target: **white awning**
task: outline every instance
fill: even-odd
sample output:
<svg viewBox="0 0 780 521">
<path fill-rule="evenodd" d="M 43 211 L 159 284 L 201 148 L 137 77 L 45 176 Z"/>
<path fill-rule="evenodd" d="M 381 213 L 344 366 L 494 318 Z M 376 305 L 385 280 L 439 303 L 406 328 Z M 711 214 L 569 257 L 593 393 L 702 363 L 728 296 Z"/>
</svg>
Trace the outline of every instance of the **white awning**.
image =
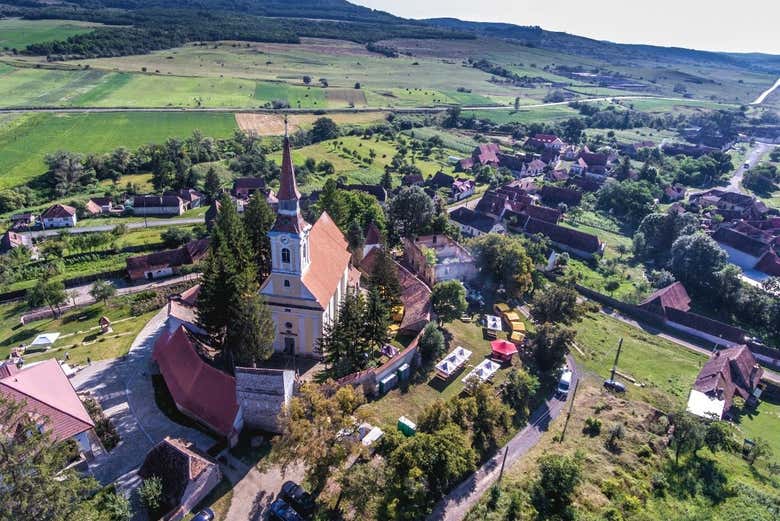
<svg viewBox="0 0 780 521">
<path fill-rule="evenodd" d="M 50 346 L 60 337 L 60 333 L 57 332 L 53 333 L 47 333 L 38 335 L 32 342 L 29 346 Z"/>
</svg>

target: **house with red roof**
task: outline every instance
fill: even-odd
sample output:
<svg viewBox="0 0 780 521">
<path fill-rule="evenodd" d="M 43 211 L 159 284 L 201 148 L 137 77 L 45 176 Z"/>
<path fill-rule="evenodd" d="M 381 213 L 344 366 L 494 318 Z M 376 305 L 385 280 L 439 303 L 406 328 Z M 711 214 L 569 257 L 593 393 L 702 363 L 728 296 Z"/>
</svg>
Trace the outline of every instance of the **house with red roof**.
<svg viewBox="0 0 780 521">
<path fill-rule="evenodd" d="M 470 170 L 476 166 L 489 166 L 498 167 L 500 163 L 498 155 L 500 152 L 500 148 L 498 144 L 494 143 L 485 143 L 477 146 L 473 151 L 470 157 L 464 159 L 459 162 L 458 166 L 460 170 L 465 171 Z"/>
<path fill-rule="evenodd" d="M 176 274 L 181 266 L 194 264 L 200 261 L 208 254 L 209 244 L 209 239 L 198 239 L 190 242 L 177 249 L 161 251 L 149 254 L 130 257 L 126 258 L 126 267 L 129 278 L 133 281 L 152 280 L 169 276 Z"/>
<path fill-rule="evenodd" d="M 758 364 L 753 354 L 745 344 L 734 347 L 715 352 L 700 371 L 690 393 L 687 408 L 692 413 L 704 417 L 713 417 L 720 419 L 729 415 L 733 406 L 733 401 L 735 396 L 742 398 L 748 404 L 754 403 L 761 392 L 756 392 L 764 370 Z"/>
<path fill-rule="evenodd" d="M 197 352 L 198 343 L 182 325 L 175 329 L 165 328 L 155 342 L 152 356 L 178 409 L 183 413 L 226 439 L 231 447 L 236 444 L 243 425 L 243 419 L 236 395 L 235 378 L 206 363 Z"/>
<path fill-rule="evenodd" d="M 524 147 L 528 149 L 540 151 L 546 149 L 559 150 L 567 144 L 564 141 L 555 135 L 538 133 L 528 138 L 528 140 L 524 143 Z"/>
<path fill-rule="evenodd" d="M 78 444 L 79 451 L 88 457 L 92 455 L 92 446 L 101 444 L 94 431 L 95 425 L 70 381 L 57 360 L 50 359 L 19 369 L 15 365 L 7 363 L 0 366 L 0 395 L 7 399 L 23 404 L 22 410 L 39 428 L 49 432 L 53 440 L 60 441 L 72 439 Z"/>
<path fill-rule="evenodd" d="M 331 217 L 324 211 L 313 225 L 304 220 L 301 210 L 301 195 L 297 188 L 289 140 L 285 136 L 283 152 L 276 222 L 269 233 L 272 259 L 271 273 L 262 285 L 260 291 L 269 306 L 276 328 L 274 351 L 310 357 L 321 357 L 316 348 L 325 328 L 335 318 L 343 298 L 350 289 L 351 257 L 346 238 Z"/>
<path fill-rule="evenodd" d="M 13 248 L 26 247 L 32 251 L 33 247 L 32 240 L 27 236 L 9 230 L 0 236 L 0 254 L 4 254 L 10 252 Z"/>
<path fill-rule="evenodd" d="M 41 215 L 41 221 L 44 229 L 70 227 L 76 226 L 77 220 L 76 209 L 71 206 L 60 204 L 55 204 L 44 211 Z"/>
</svg>

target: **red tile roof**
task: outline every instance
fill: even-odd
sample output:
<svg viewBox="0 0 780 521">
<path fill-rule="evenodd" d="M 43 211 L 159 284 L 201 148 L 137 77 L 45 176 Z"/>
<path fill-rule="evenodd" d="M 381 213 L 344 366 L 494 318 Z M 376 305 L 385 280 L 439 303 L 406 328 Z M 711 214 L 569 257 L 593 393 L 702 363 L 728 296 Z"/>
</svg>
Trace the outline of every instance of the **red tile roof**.
<svg viewBox="0 0 780 521">
<path fill-rule="evenodd" d="M 755 267 L 758 270 L 771 276 L 780 276 L 780 257 L 773 250 L 769 250 L 761 257 Z"/>
<path fill-rule="evenodd" d="M 171 394 L 177 405 L 219 434 L 229 437 L 234 433 L 234 424 L 239 408 L 236 397 L 235 378 L 209 365 L 203 361 L 196 351 L 195 344 L 182 325 L 172 333 L 165 329 L 154 344 L 153 358 L 159 365 L 160 371 Z"/>
<path fill-rule="evenodd" d="M 540 195 L 543 200 L 549 204 L 556 205 L 562 202 L 570 206 L 580 205 L 582 193 L 576 190 L 549 185 L 544 185 L 541 190 Z"/>
<path fill-rule="evenodd" d="M 547 237 L 554 243 L 590 254 L 594 254 L 600 251 L 603 246 L 597 236 L 534 218 L 529 218 L 525 226 L 523 231 L 527 234 L 533 235 L 539 233 Z"/>
<path fill-rule="evenodd" d="M 199 261 L 208 253 L 209 243 L 208 238 L 192 241 L 177 249 L 151 253 L 151 254 L 129 257 L 125 260 L 128 273 L 131 279 L 136 280 L 145 276 L 145 272 L 153 270 L 192 264 Z"/>
<path fill-rule="evenodd" d="M 660 314 L 664 314 L 664 308 L 672 308 L 687 312 L 690 308 L 691 299 L 681 282 L 674 282 L 674 283 L 655 292 L 638 306 Z"/>
<path fill-rule="evenodd" d="M 41 215 L 41 218 L 65 218 L 73 216 L 76 214 L 76 209 L 70 206 L 61 204 L 56 204 L 46 209 Z"/>
<path fill-rule="evenodd" d="M 69 380 L 56 360 L 51 359 L 23 369 L 0 380 L 0 393 L 17 402 L 25 402 L 24 410 L 35 416 L 48 418 L 52 435 L 55 440 L 64 440 L 93 428 L 94 424 Z"/>
<path fill-rule="evenodd" d="M 348 249 L 348 244 L 343 234 L 327 213 L 323 212 L 312 228 L 309 234 L 309 243 L 311 259 L 310 265 L 302 277 L 302 282 L 312 294 L 323 309 L 327 307 L 349 264 L 351 255 Z"/>
<path fill-rule="evenodd" d="M 738 394 L 744 399 L 748 398 L 752 391 L 758 384 L 764 371 L 759 365 L 747 345 L 743 345 L 716 352 L 702 368 L 694 384 L 694 389 L 703 393 L 717 397 L 725 401 L 724 411 L 726 411 L 731 407 L 734 394 Z"/>
</svg>

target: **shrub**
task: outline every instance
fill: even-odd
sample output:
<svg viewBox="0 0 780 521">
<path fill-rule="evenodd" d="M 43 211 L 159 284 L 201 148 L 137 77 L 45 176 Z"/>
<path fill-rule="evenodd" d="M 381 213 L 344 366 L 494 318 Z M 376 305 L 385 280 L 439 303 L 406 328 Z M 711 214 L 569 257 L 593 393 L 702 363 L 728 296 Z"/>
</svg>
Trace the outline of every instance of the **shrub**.
<svg viewBox="0 0 780 521">
<path fill-rule="evenodd" d="M 600 434 L 602 424 L 601 420 L 592 417 L 588 417 L 585 421 L 585 425 L 582 432 L 592 437 L 594 437 Z"/>
<path fill-rule="evenodd" d="M 143 505 L 151 512 L 155 512 L 160 508 L 162 501 L 162 480 L 156 476 L 152 476 L 149 478 L 145 479 L 138 489 L 140 498 Z"/>
<path fill-rule="evenodd" d="M 666 477 L 662 472 L 658 472 L 653 475 L 651 479 L 651 486 L 653 491 L 655 495 L 661 497 L 665 496 L 667 490 L 669 486 L 668 481 Z"/>
<path fill-rule="evenodd" d="M 619 441 L 625 437 L 625 430 L 622 424 L 616 424 L 610 429 L 609 434 L 606 443 L 606 448 L 612 452 L 620 452 L 620 446 Z"/>
<path fill-rule="evenodd" d="M 111 521 L 128 521 L 132 518 L 133 514 L 129 500 L 124 496 L 113 493 L 108 493 L 103 499 L 100 505 L 101 510 L 107 513 Z"/>
</svg>

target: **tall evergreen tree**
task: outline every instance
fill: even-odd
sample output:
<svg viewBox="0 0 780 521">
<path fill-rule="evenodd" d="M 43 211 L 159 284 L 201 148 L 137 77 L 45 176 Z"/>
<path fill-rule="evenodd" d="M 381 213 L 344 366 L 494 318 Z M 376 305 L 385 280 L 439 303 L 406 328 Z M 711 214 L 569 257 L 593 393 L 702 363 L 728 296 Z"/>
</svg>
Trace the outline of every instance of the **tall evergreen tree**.
<svg viewBox="0 0 780 521">
<path fill-rule="evenodd" d="M 215 200 L 218 195 L 221 184 L 221 181 L 215 169 L 212 165 L 208 170 L 205 178 L 204 185 L 204 192 L 208 197 L 210 201 Z"/>
<path fill-rule="evenodd" d="M 265 353 L 268 327 L 263 316 L 265 303 L 253 300 L 259 289 L 256 279 L 258 269 L 252 254 L 250 242 L 235 206 L 227 194 L 220 198 L 221 209 L 212 232 L 209 256 L 205 263 L 198 303 L 198 321 L 211 336 L 214 342 L 223 346 L 230 366 L 233 367 L 236 361 L 245 362 L 248 356 L 261 356 Z M 250 320 L 249 315 L 251 309 L 261 310 L 260 316 Z M 237 339 L 236 334 L 248 334 L 249 338 Z M 241 302 L 247 299 L 252 302 Z"/>
<path fill-rule="evenodd" d="M 318 342 L 318 349 L 323 356 L 332 377 L 338 378 L 355 371 L 361 370 L 367 367 L 373 347 L 365 340 L 365 326 L 366 304 L 362 296 L 358 293 L 349 291 L 345 296 L 339 309 L 338 318 L 335 323 L 326 327 L 323 336 Z"/>
<path fill-rule="evenodd" d="M 383 246 L 380 250 L 378 258 L 371 277 L 370 284 L 378 289 L 383 298 L 388 302 L 392 304 L 398 302 L 401 292 L 401 288 L 395 263 L 387 247 Z"/>
<path fill-rule="evenodd" d="M 271 272 L 271 247 L 268 233 L 273 226 L 276 218 L 274 211 L 267 202 L 264 196 L 261 192 L 256 192 L 251 198 L 249 203 L 245 209 L 244 216 L 244 225 L 258 269 L 258 281 L 264 278 Z"/>
<path fill-rule="evenodd" d="M 227 329 L 225 345 L 229 348 L 234 364 L 244 366 L 250 366 L 255 362 L 269 358 L 273 351 L 273 343 L 275 332 L 275 326 L 268 308 L 259 293 L 255 291 L 246 292 L 238 301 L 236 309 L 232 310 L 234 315 L 232 325 Z"/>
<path fill-rule="evenodd" d="M 377 288 L 372 288 L 369 293 L 365 303 L 364 337 L 367 342 L 375 348 L 378 349 L 388 341 L 388 327 L 390 324 L 390 314 L 388 306 L 386 302 Z"/>
</svg>

